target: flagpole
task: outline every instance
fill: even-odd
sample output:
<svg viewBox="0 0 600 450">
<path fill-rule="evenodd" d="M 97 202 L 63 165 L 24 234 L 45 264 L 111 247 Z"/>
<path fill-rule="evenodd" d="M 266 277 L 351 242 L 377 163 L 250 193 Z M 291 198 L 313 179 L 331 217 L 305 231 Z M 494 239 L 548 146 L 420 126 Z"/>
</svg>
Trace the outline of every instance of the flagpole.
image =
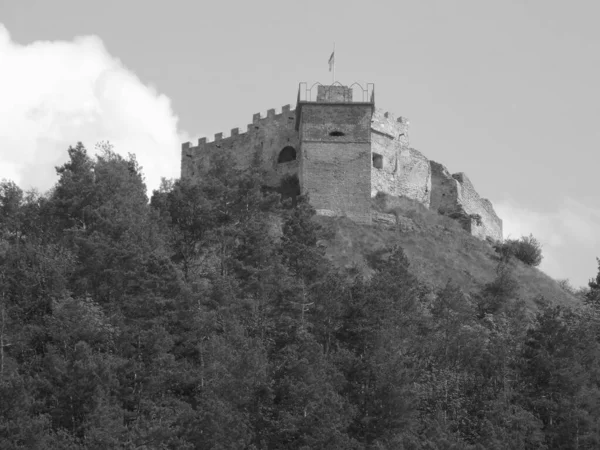
<svg viewBox="0 0 600 450">
<path fill-rule="evenodd" d="M 332 78 L 333 76 L 332 84 L 335 83 L 335 61 L 336 57 L 335 52 L 335 43 L 334 41 L 333 50 L 333 71 Z"/>
</svg>

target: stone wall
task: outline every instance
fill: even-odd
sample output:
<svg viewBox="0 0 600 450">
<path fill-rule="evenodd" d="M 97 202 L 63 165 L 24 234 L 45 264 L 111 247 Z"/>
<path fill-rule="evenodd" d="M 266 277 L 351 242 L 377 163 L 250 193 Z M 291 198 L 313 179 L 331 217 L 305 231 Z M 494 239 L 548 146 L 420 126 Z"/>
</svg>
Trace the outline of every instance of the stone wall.
<svg viewBox="0 0 600 450">
<path fill-rule="evenodd" d="M 409 120 L 401 116 L 397 117 L 391 113 L 382 111 L 381 109 L 376 109 L 373 114 L 371 120 L 371 130 L 374 132 L 388 137 L 399 142 L 402 147 L 409 147 Z"/>
<path fill-rule="evenodd" d="M 394 196 L 403 196 L 417 201 L 429 208 L 431 184 L 431 171 L 428 159 L 418 151 L 409 147 L 408 130 L 408 121 L 401 117 L 397 119 L 389 113 L 377 110 L 373 115 L 371 126 L 372 133 L 371 140 L 371 149 L 373 153 L 373 162 L 371 170 L 371 196 L 373 197 L 379 192 Z"/>
<path fill-rule="evenodd" d="M 359 222 L 371 223 L 370 199 L 380 192 L 395 197 L 406 197 L 459 220 L 470 233 L 480 238 L 502 239 L 502 222 L 496 214 L 490 201 L 479 197 L 469 179 L 462 173 L 451 175 L 444 166 L 428 159 L 418 151 L 409 147 L 409 120 L 374 108 L 372 103 L 352 102 L 352 90 L 345 86 L 318 86 L 318 102 L 298 102 L 297 111 L 291 110 L 290 105 L 283 106 L 279 115 L 272 109 L 267 111 L 266 118 L 256 113 L 244 133 L 235 127 L 227 138 L 218 132 L 211 142 L 202 137 L 194 147 L 190 142 L 182 144 L 181 178 L 198 179 L 209 168 L 211 155 L 229 150 L 235 167 L 242 170 L 249 167 L 256 152 L 260 154 L 262 166 L 268 173 L 267 184 L 275 187 L 285 175 L 298 175 L 301 191 L 310 195 L 311 202 L 320 215 L 345 215 Z M 285 147 L 289 157 L 283 163 L 279 156 Z M 295 158 L 289 158 L 291 146 Z"/>
<path fill-rule="evenodd" d="M 305 103 L 301 106 L 299 126 L 301 146 L 300 175 L 301 192 L 309 194 L 311 203 L 320 215 L 345 215 L 358 222 L 367 223 L 371 222 L 370 205 L 370 179 L 371 171 L 370 124 L 372 109 L 370 105 L 349 103 L 341 104 Z"/>
<path fill-rule="evenodd" d="M 444 165 L 430 160 L 432 180 L 430 207 L 442 214 L 454 217 L 461 222 L 467 231 L 481 239 L 488 237 L 497 240 L 502 240 L 502 221 L 496 214 L 490 201 L 480 197 L 469 179 L 462 173 L 451 175 Z"/>
<path fill-rule="evenodd" d="M 298 173 L 298 159 L 283 163 L 278 163 L 278 157 L 283 148 L 290 146 L 294 148 L 297 156 L 299 149 L 298 133 L 295 127 L 295 111 L 290 109 L 290 104 L 282 107 L 281 114 L 276 114 L 274 109 L 268 110 L 265 118 L 258 113 L 254 114 L 252 123 L 247 126 L 247 131 L 241 134 L 238 128 L 232 129 L 229 137 L 223 137 L 223 133 L 217 133 L 212 141 L 208 142 L 206 138 L 199 139 L 197 146 L 187 143 L 182 144 L 182 164 L 181 171 L 182 177 L 192 179 L 201 177 L 203 171 L 209 168 L 211 154 L 231 149 L 233 159 L 232 163 L 241 170 L 249 168 L 256 150 L 261 153 L 263 168 L 267 170 L 269 175 L 267 184 L 276 186 L 284 175 Z"/>
</svg>

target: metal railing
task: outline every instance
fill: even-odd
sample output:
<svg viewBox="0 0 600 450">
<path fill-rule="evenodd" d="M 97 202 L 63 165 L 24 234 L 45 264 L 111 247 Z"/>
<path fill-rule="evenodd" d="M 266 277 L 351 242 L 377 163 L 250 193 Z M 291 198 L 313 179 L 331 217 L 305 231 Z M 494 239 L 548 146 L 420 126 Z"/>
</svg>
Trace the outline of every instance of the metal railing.
<svg viewBox="0 0 600 450">
<path fill-rule="evenodd" d="M 313 102 L 317 101 L 317 97 L 318 87 L 321 86 L 326 88 L 335 87 L 341 87 L 350 89 L 352 92 L 352 97 L 348 99 L 344 98 L 338 99 L 339 102 L 360 103 L 374 103 L 375 99 L 375 90 L 374 83 L 366 83 L 365 85 L 355 82 L 348 86 L 345 86 L 338 82 L 335 82 L 330 85 L 324 85 L 318 82 L 314 83 L 309 86 L 307 82 L 299 82 L 298 98 L 298 102 Z"/>
</svg>

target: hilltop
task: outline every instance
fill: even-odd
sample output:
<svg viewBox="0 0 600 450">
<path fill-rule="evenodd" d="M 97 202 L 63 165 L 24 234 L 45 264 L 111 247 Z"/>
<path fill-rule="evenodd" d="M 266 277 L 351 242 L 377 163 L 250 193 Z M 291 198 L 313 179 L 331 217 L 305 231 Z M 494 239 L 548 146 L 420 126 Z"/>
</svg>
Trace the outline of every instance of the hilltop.
<svg viewBox="0 0 600 450">
<path fill-rule="evenodd" d="M 409 271 L 433 291 L 441 289 L 449 282 L 455 283 L 466 293 L 476 293 L 495 279 L 500 258 L 490 241 L 478 239 L 463 229 L 459 222 L 437 213 L 410 199 L 395 199 L 393 208 L 384 208 L 385 203 L 378 198 L 373 200 L 372 209 L 384 213 L 392 213 L 398 217 L 397 223 L 390 223 L 384 215 L 383 221 L 376 221 L 371 225 L 360 224 L 346 218 L 317 216 L 315 220 L 324 227 L 324 240 L 328 258 L 338 266 L 348 269 L 355 268 L 368 277 L 372 272 L 364 257 L 370 252 L 398 245 L 404 250 L 410 264 Z M 518 297 L 524 299 L 532 311 L 538 310 L 535 299 L 543 298 L 553 304 L 575 306 L 581 304 L 581 300 L 561 287 L 558 282 L 539 269 L 525 264 L 513 257 L 507 264 L 518 283 Z"/>
</svg>

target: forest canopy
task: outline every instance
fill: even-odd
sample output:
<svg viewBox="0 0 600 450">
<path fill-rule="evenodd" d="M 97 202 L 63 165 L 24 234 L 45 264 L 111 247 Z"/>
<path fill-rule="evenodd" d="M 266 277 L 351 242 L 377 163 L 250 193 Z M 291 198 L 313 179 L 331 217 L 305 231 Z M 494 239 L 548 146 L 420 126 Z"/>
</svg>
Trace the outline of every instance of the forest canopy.
<svg viewBox="0 0 600 450">
<path fill-rule="evenodd" d="M 142 172 L 134 156 L 121 157 L 107 144 L 97 157 L 91 157 L 81 143 L 68 149 L 69 161 L 57 168 L 58 184 L 45 195 L 24 191 L 10 180 L 0 182 L 0 449 L 77 449 L 82 448 L 193 449 L 599 449 L 600 445 L 600 273 L 593 279 L 581 305 L 557 306 L 536 297 L 537 311 L 528 310 L 505 258 L 498 258 L 496 278 L 475 293 L 467 293 L 451 280 L 441 289 L 432 290 L 412 274 L 403 249 L 395 245 L 366 254 L 371 276 L 335 265 L 324 255 L 323 232 L 308 201 L 287 185 L 278 190 L 265 189 L 259 164 L 242 173 L 232 168 L 225 153 L 212 160 L 210 172 L 195 183 L 165 180 L 148 200 Z"/>
</svg>

